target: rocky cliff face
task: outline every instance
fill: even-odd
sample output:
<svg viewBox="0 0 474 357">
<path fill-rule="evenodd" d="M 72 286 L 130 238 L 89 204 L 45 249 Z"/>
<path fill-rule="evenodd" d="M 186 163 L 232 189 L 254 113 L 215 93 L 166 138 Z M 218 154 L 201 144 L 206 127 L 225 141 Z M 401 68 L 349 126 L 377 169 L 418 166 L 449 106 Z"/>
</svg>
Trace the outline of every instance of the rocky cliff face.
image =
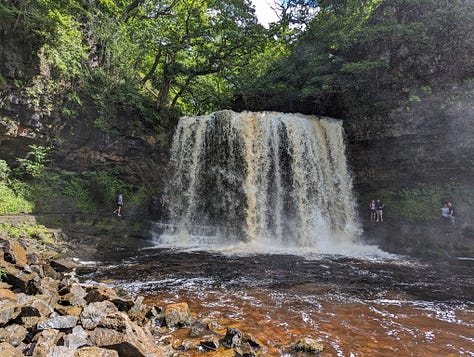
<svg viewBox="0 0 474 357">
<path fill-rule="evenodd" d="M 349 160 L 353 170 L 355 190 L 359 199 L 359 209 L 364 225 L 366 236 L 374 242 L 391 251 L 402 253 L 412 253 L 418 255 L 473 256 L 474 248 L 472 199 L 474 190 L 474 87 L 472 83 L 461 87 L 452 88 L 452 92 L 428 96 L 420 101 L 396 110 L 377 121 L 364 122 L 360 121 L 348 123 L 346 130 L 348 141 Z M 436 206 L 419 208 L 434 211 L 430 215 L 439 216 L 441 205 L 448 200 L 453 201 L 456 207 L 457 219 L 456 225 L 447 229 L 437 221 L 416 220 L 393 212 L 387 206 L 387 217 L 390 221 L 385 228 L 379 226 L 375 227 L 367 219 L 368 202 L 389 191 L 406 191 L 404 198 L 411 193 L 414 206 L 417 200 L 430 198 L 418 197 L 412 191 L 419 185 L 428 185 L 439 190 L 440 199 Z M 453 184 L 463 188 L 453 194 L 449 189 Z"/>
</svg>

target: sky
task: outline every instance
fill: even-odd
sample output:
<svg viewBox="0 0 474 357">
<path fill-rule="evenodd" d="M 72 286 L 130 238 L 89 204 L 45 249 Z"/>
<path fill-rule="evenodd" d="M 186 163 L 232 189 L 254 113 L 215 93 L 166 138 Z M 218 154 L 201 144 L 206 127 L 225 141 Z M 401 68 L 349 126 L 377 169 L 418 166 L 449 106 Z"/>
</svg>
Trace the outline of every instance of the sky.
<svg viewBox="0 0 474 357">
<path fill-rule="evenodd" d="M 252 2 L 256 9 L 256 15 L 259 21 L 263 26 L 268 27 L 268 23 L 275 22 L 279 19 L 275 13 L 271 7 L 275 0 L 252 0 Z"/>
</svg>

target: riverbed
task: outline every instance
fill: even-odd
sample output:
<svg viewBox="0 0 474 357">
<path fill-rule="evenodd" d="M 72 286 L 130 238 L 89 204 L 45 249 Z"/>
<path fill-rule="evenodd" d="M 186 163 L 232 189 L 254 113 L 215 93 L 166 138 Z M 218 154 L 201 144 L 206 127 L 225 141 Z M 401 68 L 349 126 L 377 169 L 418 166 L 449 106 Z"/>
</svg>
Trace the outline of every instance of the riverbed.
<svg viewBox="0 0 474 357">
<path fill-rule="evenodd" d="M 264 345 L 261 356 L 292 356 L 291 345 L 300 338 L 309 337 L 319 340 L 326 346 L 321 356 L 474 356 L 474 261 L 466 259 L 446 261 L 424 261 L 401 256 L 378 254 L 374 256 L 323 254 L 245 253 L 228 250 L 158 248 L 150 242 L 141 241 L 114 247 L 92 258 L 96 261 L 97 269 L 82 278 L 120 287 L 132 295 L 144 295 L 148 303 L 160 306 L 176 302 L 187 302 L 196 320 L 210 318 L 222 326 L 238 328 L 251 334 Z M 163 339 L 186 339 L 189 330 L 166 331 Z M 183 351 L 181 356 L 199 356 L 205 352 Z"/>
</svg>

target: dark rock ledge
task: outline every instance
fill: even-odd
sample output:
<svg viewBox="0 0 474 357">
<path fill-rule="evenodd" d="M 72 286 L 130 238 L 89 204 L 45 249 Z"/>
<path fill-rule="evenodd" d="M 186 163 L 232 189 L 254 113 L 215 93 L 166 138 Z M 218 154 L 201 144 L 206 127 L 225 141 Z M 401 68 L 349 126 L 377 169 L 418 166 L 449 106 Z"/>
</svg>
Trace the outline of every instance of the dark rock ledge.
<svg viewBox="0 0 474 357">
<path fill-rule="evenodd" d="M 0 241 L 0 357 L 34 356 L 39 357 L 149 357 L 189 355 L 189 353 L 218 356 L 259 356 L 272 355 L 267 346 L 251 335 L 237 329 L 221 327 L 218 322 L 208 319 L 195 321 L 186 301 L 160 307 L 146 305 L 142 296 L 135 297 L 123 296 L 120 289 L 112 289 L 99 285 L 82 285 L 74 274 L 79 267 L 74 261 L 67 259 L 54 259 L 58 256 L 52 247 L 45 247 L 36 241 L 29 239 L 18 240 L 3 236 Z M 310 338 L 305 338 L 287 347 L 296 355 L 319 355 L 323 348 L 322 344 Z M 189 337 L 174 338 L 173 333 L 178 331 L 180 336 L 185 335 Z"/>
</svg>

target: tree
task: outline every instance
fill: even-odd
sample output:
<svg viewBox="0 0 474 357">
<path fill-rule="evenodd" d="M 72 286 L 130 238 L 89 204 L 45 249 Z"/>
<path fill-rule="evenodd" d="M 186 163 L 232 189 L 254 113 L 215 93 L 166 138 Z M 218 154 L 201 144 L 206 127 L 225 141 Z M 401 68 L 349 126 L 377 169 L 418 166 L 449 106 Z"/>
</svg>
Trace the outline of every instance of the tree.
<svg viewBox="0 0 474 357">
<path fill-rule="evenodd" d="M 225 1 L 209 0 L 182 0 L 154 1 L 135 2 L 133 10 L 128 9 L 127 20 L 139 31 L 132 35 L 145 50 L 139 68 L 143 70 L 143 81 L 145 85 L 151 85 L 150 90 L 156 97 L 158 108 L 174 107 L 179 104 L 186 111 L 198 110 L 202 101 L 207 99 L 199 89 L 200 85 L 219 92 L 219 87 L 226 86 L 224 74 L 247 65 L 250 56 L 261 48 L 264 30 L 257 22 L 249 2 L 245 0 L 229 0 Z"/>
</svg>

